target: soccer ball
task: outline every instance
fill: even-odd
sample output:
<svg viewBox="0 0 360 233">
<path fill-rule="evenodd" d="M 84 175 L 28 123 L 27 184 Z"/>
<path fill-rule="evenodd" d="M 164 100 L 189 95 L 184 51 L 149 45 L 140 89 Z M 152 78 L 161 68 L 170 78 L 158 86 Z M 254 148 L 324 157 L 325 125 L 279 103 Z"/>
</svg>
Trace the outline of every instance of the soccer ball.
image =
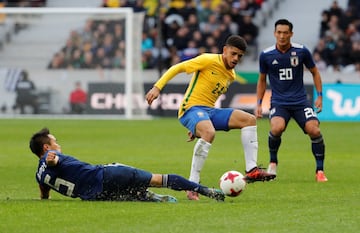
<svg viewBox="0 0 360 233">
<path fill-rule="evenodd" d="M 219 182 L 221 190 L 225 193 L 224 194 L 231 197 L 235 197 L 241 194 L 241 192 L 245 189 L 246 185 L 246 182 L 243 175 L 240 172 L 236 171 L 226 171 L 221 177 Z"/>
</svg>

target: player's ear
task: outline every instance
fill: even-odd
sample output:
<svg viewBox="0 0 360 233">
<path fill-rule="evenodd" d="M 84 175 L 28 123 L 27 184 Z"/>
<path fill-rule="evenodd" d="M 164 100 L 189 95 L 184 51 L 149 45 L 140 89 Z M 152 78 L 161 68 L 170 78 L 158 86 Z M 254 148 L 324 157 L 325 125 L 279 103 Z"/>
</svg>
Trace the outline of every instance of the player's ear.
<svg viewBox="0 0 360 233">
<path fill-rule="evenodd" d="M 50 150 L 50 145 L 47 144 L 43 144 L 43 155 L 46 151 Z"/>
</svg>

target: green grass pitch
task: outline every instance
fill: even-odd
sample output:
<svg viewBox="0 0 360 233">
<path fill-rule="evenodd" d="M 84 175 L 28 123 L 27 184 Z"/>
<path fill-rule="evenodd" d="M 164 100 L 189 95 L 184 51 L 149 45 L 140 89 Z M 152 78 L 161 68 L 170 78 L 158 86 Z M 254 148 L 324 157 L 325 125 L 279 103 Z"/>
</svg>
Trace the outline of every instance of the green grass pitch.
<svg viewBox="0 0 360 233">
<path fill-rule="evenodd" d="M 203 197 L 197 202 L 188 201 L 184 192 L 178 192 L 166 189 L 152 189 L 160 193 L 166 193 L 176 196 L 179 202 L 175 204 L 160 203 L 110 202 L 86 202 L 65 197 L 53 192 L 49 201 L 40 201 L 38 188 L 35 179 L 35 171 L 37 167 L 37 159 L 28 149 L 28 142 L 32 133 L 45 126 L 49 127 L 62 146 L 63 152 L 93 164 L 101 163 L 120 162 L 148 170 L 154 173 L 175 173 L 188 178 L 194 142 L 187 143 L 186 131 L 175 118 L 139 121 L 102 120 L 0 119 L 0 232 L 8 233 L 55 232 L 132 232 L 136 233 L 229 232 L 267 232 L 271 233 L 292 232 L 359 232 L 360 228 L 360 168 L 360 122 L 346 123 L 322 122 L 321 127 L 326 145 L 325 169 L 329 181 L 325 183 L 316 183 L 314 179 L 315 164 L 308 137 L 292 121 L 284 135 L 279 154 L 278 179 L 273 182 L 259 182 L 247 185 L 246 190 L 237 198 L 228 198 L 222 203 Z M 227 132 L 218 132 L 202 172 L 202 184 L 218 187 L 218 179 L 226 170 L 237 170 L 244 173 L 244 160 L 239 129 Z M 258 120 L 259 149 L 258 162 L 266 167 L 268 163 L 267 138 L 269 126 L 267 120 Z"/>
</svg>

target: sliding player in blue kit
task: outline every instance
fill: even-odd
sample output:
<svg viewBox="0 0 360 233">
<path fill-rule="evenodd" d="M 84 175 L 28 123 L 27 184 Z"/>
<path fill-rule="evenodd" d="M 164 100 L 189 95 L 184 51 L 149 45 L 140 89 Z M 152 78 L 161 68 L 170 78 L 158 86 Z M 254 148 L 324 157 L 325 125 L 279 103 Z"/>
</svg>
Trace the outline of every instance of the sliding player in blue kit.
<svg viewBox="0 0 360 233">
<path fill-rule="evenodd" d="M 318 182 L 327 182 L 324 172 L 325 144 L 319 126 L 319 121 L 316 114 L 322 111 L 322 83 L 320 74 L 313 60 L 310 52 L 305 46 L 290 42 L 293 35 L 293 24 L 285 19 L 276 20 L 274 35 L 276 39 L 276 45 L 270 47 L 261 52 L 259 61 L 260 67 L 260 72 L 257 87 L 257 97 L 258 103 L 254 114 L 258 117 L 262 117 L 262 101 L 266 88 L 266 77 L 269 77 L 270 86 L 272 91 L 270 112 L 269 116 L 270 120 L 270 130 L 268 139 L 268 143 L 270 155 L 270 163 L 268 169 L 269 173 L 276 174 L 278 162 L 278 152 L 281 142 L 282 133 L 285 131 L 290 118 L 293 118 L 306 134 L 308 134 L 311 140 L 311 147 L 316 163 L 316 171 L 315 180 Z M 317 111 L 315 112 L 310 102 L 308 101 L 303 79 L 304 70 L 304 66 L 309 70 L 312 75 L 317 94 L 315 102 L 315 107 Z"/>
<path fill-rule="evenodd" d="M 50 134 L 49 129 L 44 128 L 33 135 L 30 140 L 30 148 L 33 153 L 39 157 L 39 162 L 38 169 L 36 173 L 36 179 L 39 184 L 41 199 L 49 199 L 50 188 L 63 195 L 84 200 L 101 201 L 141 201 L 164 202 L 177 202 L 176 198 L 168 195 L 160 195 L 148 190 L 149 187 L 164 187 L 179 191 L 194 191 L 210 198 L 222 201 L 226 198 L 221 190 L 207 187 L 190 181 L 178 175 L 172 174 L 153 174 L 147 171 L 121 164 L 93 165 L 80 161 L 73 157 L 62 154 L 61 147 L 58 143 L 54 135 Z"/>
</svg>

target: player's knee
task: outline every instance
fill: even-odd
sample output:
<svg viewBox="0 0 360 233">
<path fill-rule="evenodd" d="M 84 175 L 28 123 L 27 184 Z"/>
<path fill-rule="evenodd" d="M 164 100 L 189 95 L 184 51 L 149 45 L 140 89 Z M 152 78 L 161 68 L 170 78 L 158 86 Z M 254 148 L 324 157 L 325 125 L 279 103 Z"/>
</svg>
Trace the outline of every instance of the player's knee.
<svg viewBox="0 0 360 233">
<path fill-rule="evenodd" d="M 150 179 L 150 184 L 148 184 L 152 187 L 161 187 L 162 185 L 162 175 L 160 174 L 152 174 L 151 181 Z"/>
<path fill-rule="evenodd" d="M 317 138 L 321 136 L 321 133 L 319 128 L 318 127 L 314 127 L 310 129 L 307 131 L 307 133 L 310 137 L 311 138 Z"/>
<path fill-rule="evenodd" d="M 203 130 L 201 134 L 201 138 L 205 140 L 207 142 L 212 143 L 212 142 L 215 138 L 215 132 L 216 132 L 214 128 L 208 128 L 210 129 Z"/>
<path fill-rule="evenodd" d="M 249 114 L 248 121 L 248 126 L 255 126 L 256 124 L 256 119 L 255 115 Z"/>
<path fill-rule="evenodd" d="M 285 129 L 285 127 L 280 126 L 282 125 L 276 125 L 278 126 L 273 126 L 271 127 L 271 131 L 270 131 L 273 136 L 281 136 Z"/>
</svg>

